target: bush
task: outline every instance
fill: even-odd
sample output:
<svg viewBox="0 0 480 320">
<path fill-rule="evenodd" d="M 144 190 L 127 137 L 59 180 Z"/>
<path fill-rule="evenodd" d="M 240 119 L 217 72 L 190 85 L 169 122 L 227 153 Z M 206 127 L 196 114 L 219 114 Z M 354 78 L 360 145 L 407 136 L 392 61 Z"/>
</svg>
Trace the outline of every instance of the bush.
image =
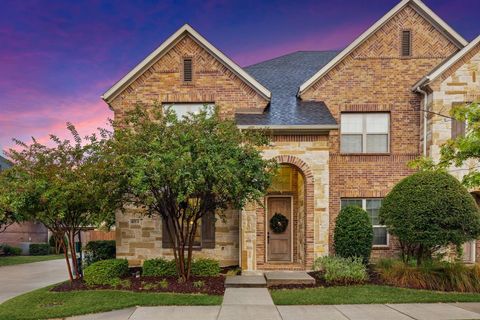
<svg viewBox="0 0 480 320">
<path fill-rule="evenodd" d="M 22 249 L 17 247 L 15 247 L 5 244 L 1 245 L 0 246 L 0 250 L 3 251 L 3 255 L 8 256 L 16 256 L 21 254 L 22 253 Z"/>
<path fill-rule="evenodd" d="M 330 257 L 322 257 L 315 260 L 314 266 L 314 270 L 319 270 L 324 272 L 324 277 L 327 283 L 340 284 L 357 284 L 362 283 L 368 279 L 367 271 L 362 259 L 359 257 L 352 257 L 346 258 L 334 256 Z"/>
<path fill-rule="evenodd" d="M 219 274 L 221 270 L 220 267 L 219 261 L 212 259 L 201 258 L 193 261 L 192 264 L 191 272 L 193 275 L 202 276 L 215 276 Z"/>
<path fill-rule="evenodd" d="M 176 266 L 175 260 L 167 260 L 163 258 L 157 258 L 155 259 L 149 259 L 144 261 L 142 275 L 145 276 L 173 276 L 177 275 Z"/>
<path fill-rule="evenodd" d="M 414 256 L 417 260 L 417 265 L 421 264 L 423 260 L 430 260 L 434 252 L 442 247 L 450 245 L 459 245 L 480 236 L 480 214 L 473 198 L 457 179 L 449 174 L 442 172 L 430 172 L 426 171 L 416 173 L 400 181 L 391 191 L 383 201 L 380 211 L 381 222 L 387 225 L 389 233 L 398 237 L 401 247 L 402 258 L 405 262 Z"/>
<path fill-rule="evenodd" d="M 128 261 L 124 259 L 110 259 L 108 260 L 102 260 L 94 263 L 84 269 L 84 281 L 89 285 L 110 285 L 114 286 L 122 284 L 121 277 L 128 275 L 129 271 L 128 265 Z"/>
<path fill-rule="evenodd" d="M 85 265 L 89 265 L 98 261 L 111 259 L 115 259 L 116 255 L 116 244 L 114 240 L 100 240 L 96 241 L 89 241 L 85 247 Z"/>
<path fill-rule="evenodd" d="M 443 291 L 474 292 L 480 292 L 480 265 L 468 266 L 459 262 L 449 263 L 451 262 L 444 262 L 432 261 L 420 266 L 411 265 L 399 260 L 387 263 L 380 263 L 375 266 L 383 281 L 391 285 L 410 288 Z"/>
<path fill-rule="evenodd" d="M 334 232 L 334 246 L 336 255 L 346 258 L 355 257 L 360 257 L 364 263 L 367 263 L 369 259 L 372 247 L 373 235 L 373 230 L 371 222 L 367 212 L 361 208 L 354 206 L 349 206 L 342 209 L 337 217 Z"/>
<path fill-rule="evenodd" d="M 29 247 L 29 254 L 33 256 L 47 255 L 50 254 L 50 245 L 47 243 L 31 243 Z"/>
</svg>

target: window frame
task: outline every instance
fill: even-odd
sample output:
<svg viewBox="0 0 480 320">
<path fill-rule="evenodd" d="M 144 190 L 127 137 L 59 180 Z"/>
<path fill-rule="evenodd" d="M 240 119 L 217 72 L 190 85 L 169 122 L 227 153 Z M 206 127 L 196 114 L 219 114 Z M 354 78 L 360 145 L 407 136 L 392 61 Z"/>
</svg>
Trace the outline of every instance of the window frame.
<svg viewBox="0 0 480 320">
<path fill-rule="evenodd" d="M 341 112 L 340 117 L 340 153 L 347 155 L 351 154 L 368 155 L 386 155 L 390 154 L 391 136 L 391 112 Z M 387 150 L 384 152 L 367 152 L 367 135 L 385 135 L 385 133 L 367 133 L 367 116 L 374 114 L 383 114 L 387 115 L 387 133 L 386 131 L 387 139 Z M 362 133 L 343 133 L 342 129 L 342 116 L 348 114 L 357 114 L 362 116 Z M 345 135 L 361 135 L 362 139 L 361 152 L 346 152 L 342 150 L 342 137 Z"/>
<path fill-rule="evenodd" d="M 385 228 L 386 232 L 386 244 L 373 244 L 372 242 L 372 248 L 379 248 L 377 249 L 386 248 L 390 248 L 390 233 L 389 235 L 387 228 L 386 230 L 386 225 L 380 225 L 382 224 L 374 225 L 372 222 L 372 228 Z M 362 209 L 368 212 L 366 208 L 367 199 L 368 200 L 383 200 L 383 198 L 365 198 L 345 197 L 341 197 L 340 200 L 340 208 L 342 208 L 342 200 L 361 200 L 362 204 Z"/>
</svg>

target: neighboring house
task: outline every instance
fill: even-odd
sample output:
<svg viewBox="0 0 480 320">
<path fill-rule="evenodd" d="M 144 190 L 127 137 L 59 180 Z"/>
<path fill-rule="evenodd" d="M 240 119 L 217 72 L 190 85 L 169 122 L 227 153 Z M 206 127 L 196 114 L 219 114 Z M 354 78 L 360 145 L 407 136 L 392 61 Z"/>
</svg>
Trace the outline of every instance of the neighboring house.
<svg viewBox="0 0 480 320">
<path fill-rule="evenodd" d="M 173 108 L 179 114 L 198 110 L 204 104 L 215 104 L 220 107 L 222 116 L 235 119 L 241 129 L 268 128 L 274 134 L 271 146 L 263 150 L 264 158 L 275 158 L 282 166 L 264 201 L 264 206 L 250 204 L 241 211 L 230 211 L 227 223 L 205 218 L 198 236 L 198 249 L 194 254 L 219 259 L 223 265 L 239 265 L 245 270 L 266 270 L 271 269 L 300 270 L 311 269 L 314 259 L 333 252 L 332 238 L 336 218 L 342 205 L 357 204 L 368 211 L 374 228 L 373 258 L 398 254 L 398 243 L 379 222 L 378 214 L 382 199 L 400 179 L 412 173 L 406 163 L 424 154 L 438 157 L 438 148 L 453 132 L 450 119 L 427 113 L 426 109 L 447 115 L 452 104 L 473 101 L 479 97 L 479 47 L 476 40 L 470 44 L 419 0 L 403 0 L 341 52 L 329 51 L 300 51 L 243 68 L 238 66 L 188 25 L 183 26 L 151 54 L 104 94 L 103 98 L 114 112 L 115 118 L 120 119 L 138 102 L 149 104 L 158 101 Z M 159 218 L 147 218 L 136 209 L 130 209 L 126 215 L 117 214 L 117 256 L 128 259 L 132 265 L 139 265 L 144 259 L 162 256 L 173 256 L 167 238 L 162 236 L 162 224 Z M 289 227 L 282 235 L 269 232 L 269 219 L 277 211 L 289 217 Z"/>
<path fill-rule="evenodd" d="M 28 254 L 29 243 L 43 243 L 47 242 L 48 238 L 48 231 L 46 227 L 42 224 L 38 222 L 34 221 L 28 221 L 26 222 L 13 224 L 7 227 L 5 231 L 0 233 L 0 244 L 7 244 L 12 246 L 21 247 L 24 254 Z M 4 170 L 8 168 L 12 165 L 8 160 L 1 156 L 0 157 L 0 171 Z"/>
</svg>

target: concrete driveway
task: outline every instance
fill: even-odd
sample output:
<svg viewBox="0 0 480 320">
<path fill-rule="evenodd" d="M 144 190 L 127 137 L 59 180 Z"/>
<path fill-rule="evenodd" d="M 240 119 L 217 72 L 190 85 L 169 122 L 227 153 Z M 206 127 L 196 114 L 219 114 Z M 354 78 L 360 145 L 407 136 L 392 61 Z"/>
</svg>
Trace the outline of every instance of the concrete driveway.
<svg viewBox="0 0 480 320">
<path fill-rule="evenodd" d="M 66 263 L 64 259 L 54 260 L 25 264 L 0 267 L 0 303 L 18 295 L 40 288 L 53 284 L 67 280 L 68 276 Z"/>
</svg>

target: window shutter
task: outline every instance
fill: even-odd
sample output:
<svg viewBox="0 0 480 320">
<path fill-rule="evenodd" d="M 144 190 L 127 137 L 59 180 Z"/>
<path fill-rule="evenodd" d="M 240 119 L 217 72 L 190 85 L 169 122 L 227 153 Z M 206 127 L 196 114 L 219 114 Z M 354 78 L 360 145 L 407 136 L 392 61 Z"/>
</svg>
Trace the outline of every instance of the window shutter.
<svg viewBox="0 0 480 320">
<path fill-rule="evenodd" d="M 403 30 L 401 36 L 401 55 L 404 57 L 408 57 L 412 55 L 411 44 L 411 31 L 407 30 Z"/>
<path fill-rule="evenodd" d="M 183 60 L 183 81 L 186 82 L 191 82 L 193 77 L 192 66 L 192 60 L 191 58 L 187 58 Z"/>
<path fill-rule="evenodd" d="M 167 230 L 166 223 L 162 217 L 162 248 L 173 248 L 173 244 L 171 240 Z M 170 224 L 172 224 L 171 221 Z"/>
<path fill-rule="evenodd" d="M 466 126 L 465 121 L 461 121 L 454 119 L 452 119 L 451 128 L 451 137 L 452 139 L 456 139 L 458 137 L 463 137 L 465 134 Z"/>
<path fill-rule="evenodd" d="M 208 212 L 210 213 L 206 213 L 202 218 L 202 222 L 201 224 L 202 230 L 202 248 L 215 248 L 215 213 L 213 212 Z"/>
</svg>

